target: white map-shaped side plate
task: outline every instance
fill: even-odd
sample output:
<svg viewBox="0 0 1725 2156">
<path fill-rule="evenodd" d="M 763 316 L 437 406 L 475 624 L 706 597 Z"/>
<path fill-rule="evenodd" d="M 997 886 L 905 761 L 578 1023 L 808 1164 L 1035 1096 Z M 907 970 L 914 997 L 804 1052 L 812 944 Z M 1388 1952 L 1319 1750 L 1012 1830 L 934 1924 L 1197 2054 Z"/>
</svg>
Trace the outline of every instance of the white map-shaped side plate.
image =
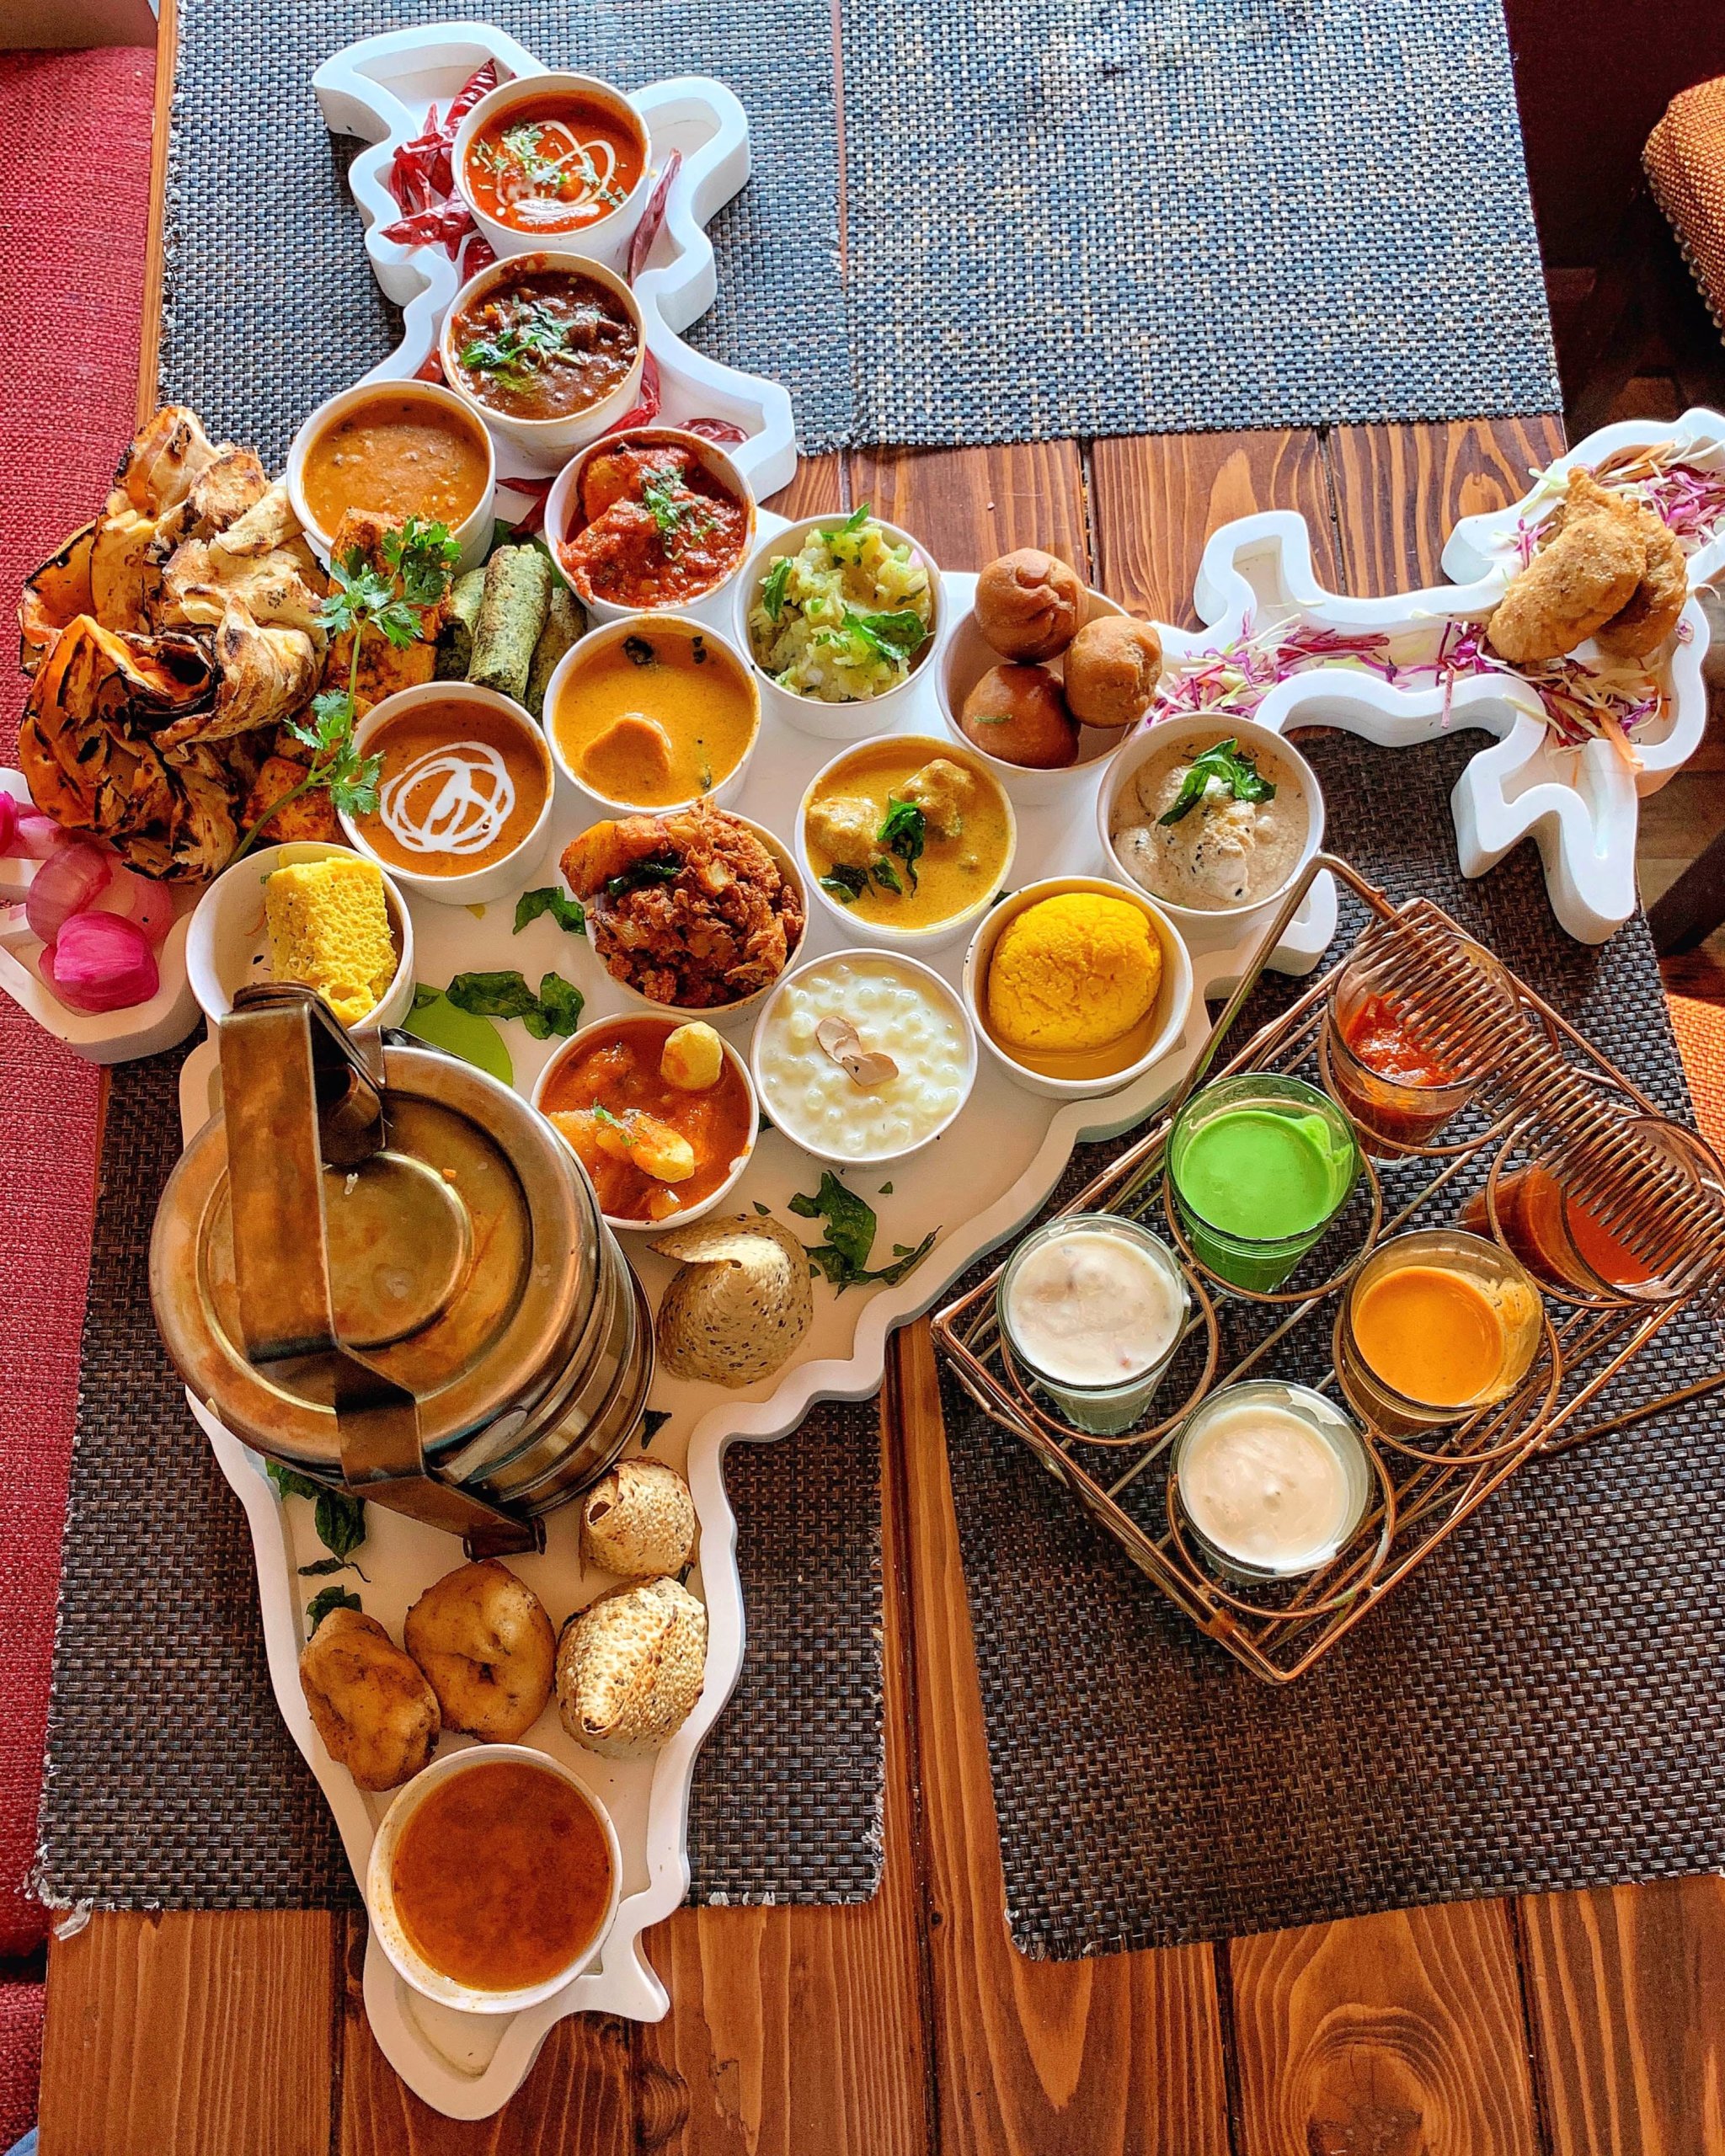
<svg viewBox="0 0 1725 2156">
<path fill-rule="evenodd" d="M 1307 656 L 1248 709 L 1258 722 L 1284 728 L 1332 724 L 1391 745 L 1429 740 L 1454 728 L 1480 728 L 1498 738 L 1470 760 L 1451 796 L 1463 873 L 1481 876 L 1530 835 L 1539 846 L 1553 909 L 1565 931 L 1583 942 L 1605 942 L 1634 911 L 1638 798 L 1658 788 L 1695 753 L 1706 728 L 1707 619 L 1694 592 L 1725 570 L 1725 416 L 1698 409 L 1672 425 L 1633 421 L 1600 430 L 1552 467 L 1518 504 L 1458 524 L 1443 554 L 1444 567 L 1458 582 L 1385 598 L 1354 598 L 1327 591 L 1316 579 L 1306 520 L 1295 511 L 1267 512 L 1222 526 L 1206 543 L 1194 595 L 1204 631 L 1163 632 L 1169 659 L 1192 668 L 1247 638 L 1262 652 L 1323 632 L 1381 644 L 1382 660 L 1326 663 Z M 1566 746 L 1551 728 L 1535 687 L 1512 671 L 1464 674 L 1444 682 L 1432 663 L 1445 638 L 1489 613 L 1519 565 L 1519 534 L 1553 505 L 1570 467 L 1666 444 L 1672 460 L 1721 477 L 1721 517 L 1690 551 L 1690 597 L 1673 640 L 1645 664 L 1664 708 L 1632 733 L 1637 769 L 1605 738 Z M 1583 667 L 1605 662 L 1589 643 L 1575 656 Z"/>
</svg>

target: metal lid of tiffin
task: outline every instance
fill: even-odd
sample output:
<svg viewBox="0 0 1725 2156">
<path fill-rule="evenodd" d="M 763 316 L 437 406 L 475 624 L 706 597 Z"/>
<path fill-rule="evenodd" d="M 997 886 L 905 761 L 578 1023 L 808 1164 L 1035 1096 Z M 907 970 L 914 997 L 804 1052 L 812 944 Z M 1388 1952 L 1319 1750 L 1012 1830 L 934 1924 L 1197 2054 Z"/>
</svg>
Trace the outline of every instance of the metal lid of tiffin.
<svg viewBox="0 0 1725 2156">
<path fill-rule="evenodd" d="M 323 1006 L 302 990 L 253 988 L 219 1028 L 224 1107 L 194 1137 L 169 1180 L 158 1213 L 151 1254 L 152 1299 L 166 1346 L 189 1385 L 236 1434 L 264 1451 L 467 1534 L 484 1501 L 451 1489 L 441 1462 L 502 1417 L 526 1423 L 550 1402 L 609 1320 L 597 1207 L 570 1151 L 526 1102 L 482 1071 L 429 1049 L 382 1049 L 382 1085 Z M 393 1487 L 436 1470 L 422 1492 Z"/>
</svg>

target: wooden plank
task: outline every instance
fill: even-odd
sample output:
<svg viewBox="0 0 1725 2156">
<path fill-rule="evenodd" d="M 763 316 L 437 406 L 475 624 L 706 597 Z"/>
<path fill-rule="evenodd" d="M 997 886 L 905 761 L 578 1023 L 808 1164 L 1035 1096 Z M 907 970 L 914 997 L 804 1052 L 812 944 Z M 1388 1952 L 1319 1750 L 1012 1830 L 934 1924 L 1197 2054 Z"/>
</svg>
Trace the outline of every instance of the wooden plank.
<svg viewBox="0 0 1725 2156">
<path fill-rule="evenodd" d="M 1004 1889 L 967 1596 L 960 1559 L 931 1337 L 921 1323 L 896 1337 L 890 1408 L 900 1432 L 915 1655 L 914 1671 L 937 2068 L 937 2140 L 943 2156 L 1222 2156 L 1230 2147 L 1215 1961 L 1208 1948 L 1112 1956 L 1073 1963 L 1030 1961 L 1013 1950 L 1004 1920 Z"/>
<path fill-rule="evenodd" d="M 793 521 L 844 505 L 845 471 L 843 456 L 836 453 L 820 457 L 801 459 L 796 477 L 788 486 L 761 505 Z"/>
<path fill-rule="evenodd" d="M 151 194 L 142 302 L 136 417 L 141 426 L 156 409 L 163 312 L 166 218 L 165 195 L 171 109 L 177 49 L 177 0 L 159 0 L 152 147 Z"/>
<path fill-rule="evenodd" d="M 40 2117 L 42 2156 L 324 2156 L 331 2143 L 334 1919 L 325 1913 L 149 1914 L 97 1913 L 75 1937 L 51 1944 Z"/>
<path fill-rule="evenodd" d="M 996 555 L 1020 547 L 1038 546 L 1055 552 L 1087 574 L 1090 552 L 1086 526 L 1082 462 L 1076 443 L 1059 441 L 1007 448 L 854 451 L 851 458 L 851 498 L 924 540 L 940 566 L 959 571 L 977 571 Z"/>
<path fill-rule="evenodd" d="M 1709 1877 L 1609 1890 L 1524 1897 L 1520 1914 L 1535 2065 L 1552 2156 L 1596 2156 L 1597 2152 L 1634 2152 L 1634 2156 L 1718 2156 L 1725 2148 L 1725 2031 L 1718 2005 L 1725 1993 L 1725 1880 Z"/>
<path fill-rule="evenodd" d="M 1539 2144 L 1522 2024 L 1514 1928 L 1508 1903 L 1486 1903 L 1382 1915 L 1236 1942 L 1230 1947 L 1235 2056 L 1240 2094 L 1239 2156 L 1532 2156 Z"/>
<path fill-rule="evenodd" d="M 920 1876 L 915 1842 L 905 1620 L 897 1590 L 904 1561 L 895 1508 L 887 1503 L 884 1517 L 885 1770 L 883 1889 L 866 1906 L 685 1909 L 648 1936 L 648 1950 L 673 1997 L 670 2016 L 640 2031 L 637 2131 L 641 2148 L 684 2156 L 924 2156 L 930 2148 Z M 882 1435 L 888 1476 L 896 1434 L 889 1417 Z"/>
<path fill-rule="evenodd" d="M 1197 626 L 1193 587 L 1205 540 L 1223 522 L 1270 508 L 1295 509 L 1304 514 L 1311 535 L 1314 562 L 1320 580 L 1333 584 L 1338 573 L 1329 497 L 1319 437 L 1311 430 L 1265 431 L 1098 440 L 1091 455 L 1091 489 L 1100 586 L 1133 610 L 1169 623 Z"/>
<path fill-rule="evenodd" d="M 1347 590 L 1359 595 L 1378 595 L 1444 581 L 1440 558 L 1444 542 L 1459 518 L 1496 508 L 1522 495 L 1529 484 L 1530 470 L 1543 467 L 1566 446 L 1560 419 L 1553 418 L 1336 429 L 1327 438 Z"/>
<path fill-rule="evenodd" d="M 617 2017 L 590 2015 L 571 2017 L 556 2025 L 524 2084 L 510 2102 L 491 2119 L 462 2122 L 444 2117 L 410 2092 L 379 2051 L 364 2012 L 362 1987 L 367 1927 L 362 1914 L 347 1919 L 338 2148 L 343 2156 L 635 2156 L 631 2030 Z M 232 2156 L 250 2156 L 236 2146 Z"/>
</svg>

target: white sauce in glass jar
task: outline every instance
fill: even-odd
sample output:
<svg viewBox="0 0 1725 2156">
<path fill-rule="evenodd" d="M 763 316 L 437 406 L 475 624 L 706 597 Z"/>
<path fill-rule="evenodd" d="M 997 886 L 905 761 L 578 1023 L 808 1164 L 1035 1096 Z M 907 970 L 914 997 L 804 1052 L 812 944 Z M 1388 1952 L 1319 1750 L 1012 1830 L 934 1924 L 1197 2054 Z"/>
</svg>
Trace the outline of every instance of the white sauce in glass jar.
<svg viewBox="0 0 1725 2156">
<path fill-rule="evenodd" d="M 1008 1284 L 1004 1315 L 1013 1345 L 1039 1374 L 1060 1384 L 1097 1387 L 1126 1384 L 1155 1369 L 1168 1355 L 1183 1324 L 1187 1306 L 1173 1275 L 1135 1241 L 1106 1230 L 1076 1228 L 1040 1242 L 1015 1267 Z"/>
<path fill-rule="evenodd" d="M 1298 1413 L 1269 1401 L 1254 1399 L 1224 1406 L 1204 1422 L 1181 1452 L 1177 1470 L 1181 1501 L 1195 1529 L 1215 1547 L 1242 1563 L 1278 1574 L 1314 1569 L 1336 1550 L 1348 1530 L 1357 1504 L 1345 1466 L 1334 1443 Z"/>
<path fill-rule="evenodd" d="M 890 1161 L 922 1144 L 953 1116 L 969 1086 L 975 1051 L 956 996 L 887 957 L 851 956 L 820 961 L 787 984 L 763 1014 L 755 1049 L 756 1073 L 765 1110 L 790 1139 L 859 1162 Z M 817 1027 L 825 1017 L 846 1018 L 856 1027 L 862 1049 L 889 1055 L 897 1065 L 897 1075 L 879 1086 L 862 1087 L 817 1042 Z"/>
</svg>

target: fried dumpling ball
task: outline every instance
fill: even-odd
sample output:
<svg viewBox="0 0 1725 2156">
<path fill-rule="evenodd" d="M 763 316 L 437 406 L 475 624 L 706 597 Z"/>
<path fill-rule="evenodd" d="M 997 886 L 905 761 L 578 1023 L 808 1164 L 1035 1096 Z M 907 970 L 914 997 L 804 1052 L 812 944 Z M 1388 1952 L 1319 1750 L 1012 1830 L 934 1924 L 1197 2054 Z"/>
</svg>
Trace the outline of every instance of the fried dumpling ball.
<svg viewBox="0 0 1725 2156">
<path fill-rule="evenodd" d="M 1572 472 L 1561 521 L 1552 536 L 1511 581 L 1486 627 L 1493 649 L 1513 664 L 1530 664 L 1564 656 L 1604 628 L 1633 598 L 1647 564 L 1647 547 L 1633 520 L 1621 515 L 1612 497 L 1583 471 Z"/>
<path fill-rule="evenodd" d="M 1083 616 L 1084 589 L 1076 572 L 1059 558 L 1038 548 L 1022 548 L 996 558 L 979 575 L 975 603 L 975 616 L 985 638 L 996 651 L 1010 659 L 1038 661 L 1057 656 L 1071 640 Z"/>
<path fill-rule="evenodd" d="M 347 1768 L 358 1787 L 383 1791 L 406 1782 L 426 1766 L 439 1737 L 441 1720 L 437 1697 L 414 1659 L 392 1641 L 383 1626 L 371 1617 L 343 1605 L 325 1615 L 299 1657 L 301 1684 L 314 1726 L 331 1756 Z"/>
<path fill-rule="evenodd" d="M 406 1649 L 435 1690 L 445 1726 L 494 1742 L 513 1742 L 522 1736 L 542 1712 L 551 1694 L 555 1656 L 555 1635 L 546 1611 L 536 1594 L 506 1566 L 493 1559 L 468 1563 L 446 1575 L 424 1593 L 408 1613 L 403 1635 Z"/>
<path fill-rule="evenodd" d="M 1103 728 L 1135 725 L 1148 709 L 1160 678 L 1163 655 L 1159 633 L 1151 623 L 1125 616 L 1102 616 L 1080 628 L 1065 654 L 1063 670 L 1065 701 L 1072 715 L 1082 723 Z"/>
<path fill-rule="evenodd" d="M 1009 763 L 1032 769 L 1064 768 L 1077 761 L 1080 744 L 1079 727 L 1070 713 L 1058 680 L 1039 665 L 1015 664 L 991 668 L 981 676 L 965 699 L 960 718 L 961 731 L 976 747 Z"/>
</svg>

